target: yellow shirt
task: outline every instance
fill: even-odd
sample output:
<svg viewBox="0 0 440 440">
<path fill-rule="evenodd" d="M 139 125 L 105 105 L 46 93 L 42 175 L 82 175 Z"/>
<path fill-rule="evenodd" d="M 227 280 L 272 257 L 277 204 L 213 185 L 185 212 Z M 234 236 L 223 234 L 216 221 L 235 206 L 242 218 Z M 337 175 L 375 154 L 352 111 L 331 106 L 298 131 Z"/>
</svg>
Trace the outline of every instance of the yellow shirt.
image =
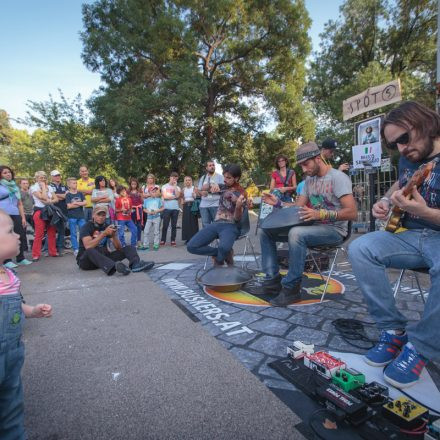
<svg viewBox="0 0 440 440">
<path fill-rule="evenodd" d="M 88 177 L 88 181 L 85 181 L 81 178 L 77 180 L 77 190 L 81 192 L 82 191 L 88 190 L 92 191 L 95 187 L 95 183 L 94 179 Z M 85 207 L 90 208 L 92 207 L 91 197 L 91 193 L 90 195 L 85 195 L 84 194 L 86 203 Z"/>
</svg>

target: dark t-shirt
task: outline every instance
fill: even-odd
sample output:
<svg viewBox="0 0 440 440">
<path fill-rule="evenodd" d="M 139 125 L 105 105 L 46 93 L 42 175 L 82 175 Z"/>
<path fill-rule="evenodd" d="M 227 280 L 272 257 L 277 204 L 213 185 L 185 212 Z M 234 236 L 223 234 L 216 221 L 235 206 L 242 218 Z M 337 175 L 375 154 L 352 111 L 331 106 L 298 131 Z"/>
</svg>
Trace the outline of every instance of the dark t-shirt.
<svg viewBox="0 0 440 440">
<path fill-rule="evenodd" d="M 57 194 L 64 194 L 68 191 L 67 187 L 61 184 L 57 185 L 53 182 L 49 184 L 53 189 L 56 195 Z M 60 201 L 54 204 L 56 206 L 61 209 L 63 213 L 67 216 L 68 214 L 67 205 L 66 200 L 60 200 Z"/>
<path fill-rule="evenodd" d="M 440 209 L 440 160 L 434 168 L 430 176 L 422 185 L 418 190 L 426 202 L 429 207 L 433 208 Z M 433 157 L 425 159 L 422 161 L 414 163 L 409 161 L 405 158 L 401 156 L 399 163 L 399 184 L 400 188 L 406 185 L 409 179 L 420 166 L 434 159 Z M 409 229 L 420 229 L 427 228 L 440 231 L 440 225 L 435 224 L 408 213 L 405 213 L 402 223 L 402 226 Z M 435 157 L 440 158 L 440 154 Z"/>
<path fill-rule="evenodd" d="M 82 206 L 79 206 L 79 207 L 68 209 L 68 218 L 81 219 L 85 218 L 84 217 L 84 211 Z M 68 193 L 67 192 L 65 202 L 66 200 L 66 205 L 70 203 L 77 202 L 81 202 L 85 200 L 83 193 L 79 192 L 78 192 L 74 194 Z"/>
<path fill-rule="evenodd" d="M 77 257 L 77 260 L 79 260 L 85 251 L 85 249 L 82 238 L 86 237 L 91 237 L 92 239 L 98 236 L 100 232 L 105 230 L 107 226 L 105 223 L 101 225 L 96 224 L 92 221 L 89 221 L 81 227 L 80 231 L 79 250 Z M 106 246 L 107 242 L 107 236 L 99 243 L 98 247 L 102 247 Z"/>
</svg>

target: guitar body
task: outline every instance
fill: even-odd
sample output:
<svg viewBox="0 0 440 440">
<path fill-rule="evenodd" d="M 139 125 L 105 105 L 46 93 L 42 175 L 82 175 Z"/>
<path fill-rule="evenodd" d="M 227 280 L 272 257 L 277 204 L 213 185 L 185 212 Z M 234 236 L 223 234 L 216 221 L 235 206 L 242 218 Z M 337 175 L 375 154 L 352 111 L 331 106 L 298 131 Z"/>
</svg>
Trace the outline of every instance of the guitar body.
<svg viewBox="0 0 440 440">
<path fill-rule="evenodd" d="M 405 186 L 402 191 L 403 195 L 410 199 L 413 187 L 416 186 L 418 189 L 423 183 L 431 174 L 433 169 L 439 160 L 439 158 L 435 158 L 434 160 L 423 165 L 414 173 Z M 394 233 L 401 225 L 402 218 L 405 212 L 395 205 L 391 210 L 385 227 L 385 231 Z"/>
<path fill-rule="evenodd" d="M 386 231 L 394 233 L 401 225 L 402 217 L 404 213 L 405 212 L 396 206 L 394 206 L 390 212 L 385 228 L 385 232 Z"/>
</svg>

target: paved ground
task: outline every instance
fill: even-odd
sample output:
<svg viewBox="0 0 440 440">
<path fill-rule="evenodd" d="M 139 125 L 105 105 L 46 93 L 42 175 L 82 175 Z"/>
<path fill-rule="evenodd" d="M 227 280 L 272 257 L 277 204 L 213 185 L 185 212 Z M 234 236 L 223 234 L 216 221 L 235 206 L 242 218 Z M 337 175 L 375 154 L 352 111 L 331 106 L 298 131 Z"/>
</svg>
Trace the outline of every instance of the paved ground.
<svg viewBox="0 0 440 440">
<path fill-rule="evenodd" d="M 25 341 L 27 352 L 23 375 L 25 391 L 26 424 L 30 439 L 258 439 L 290 439 L 303 438 L 294 427 L 300 420 L 230 353 L 197 323 L 193 322 L 171 302 L 167 294 L 144 273 L 109 277 L 98 271 L 79 272 L 71 255 L 60 258 L 45 258 L 31 266 L 19 269 L 25 299 L 31 304 L 46 302 L 53 304 L 54 314 L 52 319 L 28 320 L 26 324 Z M 156 261 L 188 259 L 188 255 L 183 247 L 165 248 L 153 254 Z"/>
<path fill-rule="evenodd" d="M 28 320 L 25 334 L 27 357 L 23 373 L 26 397 L 26 422 L 31 439 L 161 439 L 188 438 L 285 439 L 302 438 L 295 427 L 301 420 L 275 396 L 297 395 L 293 387 L 267 366 L 269 361 L 284 357 L 286 345 L 297 339 L 308 340 L 321 346 L 345 351 L 358 351 L 343 341 L 330 322 L 337 317 L 369 320 L 350 267 L 342 264 L 334 278 L 345 284 L 346 292 L 341 299 L 323 304 L 284 308 L 260 307 L 225 303 L 204 295 L 195 281 L 195 276 L 204 259 L 194 259 L 180 242 L 177 248 L 165 247 L 156 252 L 141 253 L 144 259 L 153 259 L 159 266 L 147 274 L 108 277 L 100 272 L 79 272 L 71 255 L 56 259 L 47 258 L 32 266 L 20 269 L 24 296 L 29 303 L 48 302 L 55 308 L 52 320 Z M 423 307 L 408 278 L 398 303 L 409 319 L 419 319 Z M 184 270 L 172 270 L 160 265 L 171 262 L 189 263 Z M 213 307 L 226 314 L 214 320 Z M 366 327 L 367 335 L 376 337 L 374 328 Z M 244 240 L 236 244 L 236 253 L 240 253 Z"/>
</svg>

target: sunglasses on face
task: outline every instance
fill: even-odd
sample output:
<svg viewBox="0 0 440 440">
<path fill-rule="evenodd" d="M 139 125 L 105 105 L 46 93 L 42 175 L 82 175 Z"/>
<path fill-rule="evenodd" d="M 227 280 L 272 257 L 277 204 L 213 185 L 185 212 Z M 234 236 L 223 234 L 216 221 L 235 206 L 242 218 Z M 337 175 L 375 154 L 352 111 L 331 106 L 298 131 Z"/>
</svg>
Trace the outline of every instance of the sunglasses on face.
<svg viewBox="0 0 440 440">
<path fill-rule="evenodd" d="M 398 144 L 402 145 L 406 145 L 409 143 L 410 139 L 410 134 L 407 132 L 405 132 L 392 142 L 387 142 L 387 147 L 392 150 L 396 150 L 398 148 Z"/>
</svg>

